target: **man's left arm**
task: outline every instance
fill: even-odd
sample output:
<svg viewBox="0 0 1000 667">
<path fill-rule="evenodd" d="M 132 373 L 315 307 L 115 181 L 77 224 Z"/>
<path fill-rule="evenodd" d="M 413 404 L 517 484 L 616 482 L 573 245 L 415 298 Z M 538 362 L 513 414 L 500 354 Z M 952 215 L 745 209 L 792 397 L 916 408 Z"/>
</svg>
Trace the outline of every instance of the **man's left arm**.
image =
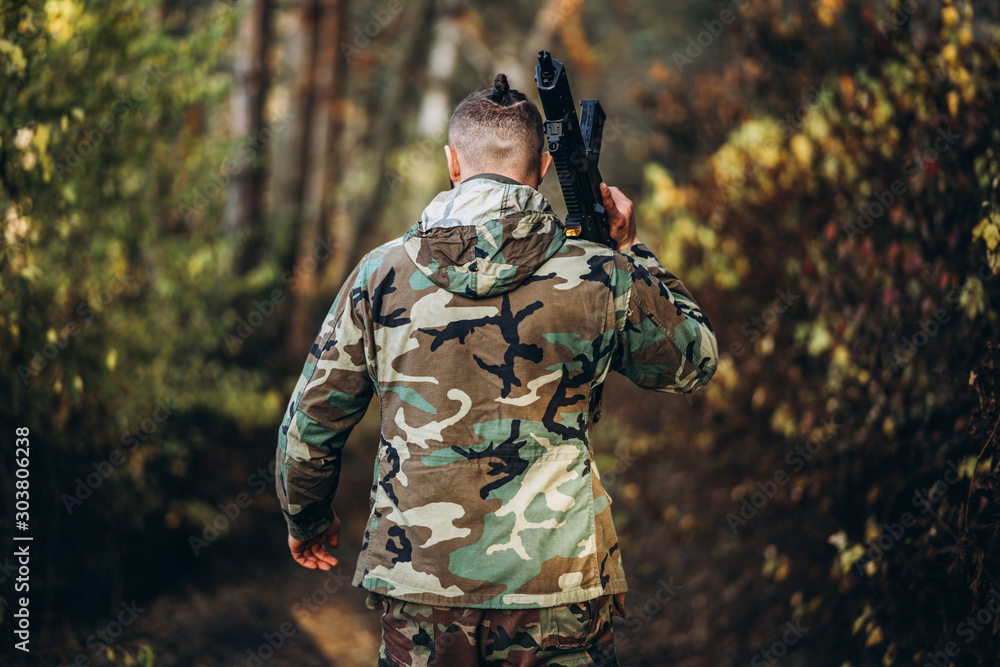
<svg viewBox="0 0 1000 667">
<path fill-rule="evenodd" d="M 301 376 L 290 401 L 280 429 L 276 454 L 276 481 L 277 493 L 288 528 L 290 549 L 297 562 L 310 569 L 328 569 L 338 561 L 324 552 L 324 537 L 335 547 L 340 523 L 331 506 L 339 481 L 343 448 L 352 429 L 364 416 L 375 389 L 368 372 L 365 350 L 365 329 L 355 298 L 360 299 L 360 290 L 353 290 L 360 267 L 348 277 L 313 345 Z"/>
</svg>

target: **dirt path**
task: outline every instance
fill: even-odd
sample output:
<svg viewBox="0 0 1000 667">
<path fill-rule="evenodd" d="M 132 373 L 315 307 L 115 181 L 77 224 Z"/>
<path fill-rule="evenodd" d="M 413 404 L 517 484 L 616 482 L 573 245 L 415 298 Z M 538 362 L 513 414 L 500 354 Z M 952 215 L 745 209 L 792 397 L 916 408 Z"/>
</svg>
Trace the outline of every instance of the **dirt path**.
<svg viewBox="0 0 1000 667">
<path fill-rule="evenodd" d="M 350 585 L 350 571 L 342 566 L 339 572 L 318 573 L 291 564 L 261 577 L 229 582 L 211 591 L 191 590 L 159 598 L 147 607 L 129 633 L 130 639 L 144 639 L 152 645 L 157 667 L 260 667 L 264 664 L 277 665 L 354 667 L 374 664 L 380 639 L 378 615 L 364 606 L 365 592 Z"/>
</svg>

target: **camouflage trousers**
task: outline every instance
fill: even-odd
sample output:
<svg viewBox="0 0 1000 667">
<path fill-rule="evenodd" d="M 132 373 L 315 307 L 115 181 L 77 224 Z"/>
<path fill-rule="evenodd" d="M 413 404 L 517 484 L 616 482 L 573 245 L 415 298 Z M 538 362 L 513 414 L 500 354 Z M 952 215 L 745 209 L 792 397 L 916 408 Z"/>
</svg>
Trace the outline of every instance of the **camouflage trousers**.
<svg viewBox="0 0 1000 667">
<path fill-rule="evenodd" d="M 476 667 L 482 665 L 501 665 L 511 667 L 572 667 L 585 666 L 618 667 L 612 636 L 612 615 L 617 601 L 610 595 L 584 602 L 548 608 L 501 610 L 431 606 L 405 601 L 371 592 L 365 604 L 381 613 L 382 640 L 377 667 Z"/>
</svg>

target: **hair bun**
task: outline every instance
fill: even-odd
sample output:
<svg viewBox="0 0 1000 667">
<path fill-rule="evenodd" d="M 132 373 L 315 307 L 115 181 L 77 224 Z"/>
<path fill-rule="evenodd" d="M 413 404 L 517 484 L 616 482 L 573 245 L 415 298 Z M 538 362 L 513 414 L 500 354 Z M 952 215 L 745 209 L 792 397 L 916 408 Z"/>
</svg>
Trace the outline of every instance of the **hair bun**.
<svg viewBox="0 0 1000 667">
<path fill-rule="evenodd" d="M 509 105 L 511 101 L 509 84 L 506 75 L 500 72 L 495 78 L 493 92 L 490 98 L 495 102 L 502 105 Z"/>
</svg>

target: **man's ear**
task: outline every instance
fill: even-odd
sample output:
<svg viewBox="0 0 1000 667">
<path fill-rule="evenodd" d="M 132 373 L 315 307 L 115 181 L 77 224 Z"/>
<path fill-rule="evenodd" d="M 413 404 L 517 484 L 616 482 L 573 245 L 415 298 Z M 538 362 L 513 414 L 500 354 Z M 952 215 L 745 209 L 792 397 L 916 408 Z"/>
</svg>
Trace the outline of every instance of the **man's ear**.
<svg viewBox="0 0 1000 667">
<path fill-rule="evenodd" d="M 547 151 L 542 153 L 539 174 L 539 184 L 543 181 L 547 172 L 553 163 L 553 159 L 550 153 Z"/>
<path fill-rule="evenodd" d="M 444 149 L 448 166 L 449 175 L 453 185 L 457 184 L 461 182 L 461 172 L 457 153 L 449 145 L 445 145 Z"/>
</svg>

